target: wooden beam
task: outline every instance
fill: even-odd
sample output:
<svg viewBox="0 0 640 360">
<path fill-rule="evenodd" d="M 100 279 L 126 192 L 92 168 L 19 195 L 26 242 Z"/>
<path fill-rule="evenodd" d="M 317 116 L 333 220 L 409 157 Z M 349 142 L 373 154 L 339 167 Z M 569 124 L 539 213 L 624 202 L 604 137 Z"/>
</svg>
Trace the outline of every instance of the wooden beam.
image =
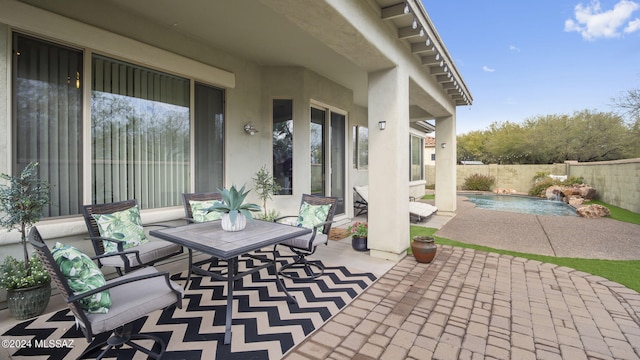
<svg viewBox="0 0 640 360">
<path fill-rule="evenodd" d="M 406 15 L 410 12 L 405 12 L 405 9 L 408 5 L 404 2 L 396 4 L 381 9 L 381 18 L 384 20 L 388 20 Z"/>
<path fill-rule="evenodd" d="M 420 27 L 419 27 L 415 29 L 414 30 L 412 26 L 410 26 L 406 27 L 398 28 L 398 36 L 400 39 L 404 39 L 412 37 L 420 36 Z"/>
<path fill-rule="evenodd" d="M 431 52 L 435 52 L 435 48 L 432 44 L 428 46 L 427 46 L 425 42 L 418 42 L 420 43 L 415 43 L 411 44 L 411 49 L 414 54 L 418 53 Z"/>
<path fill-rule="evenodd" d="M 421 56 L 422 64 L 423 65 L 429 65 L 427 66 L 439 65 L 439 64 L 441 60 L 437 54 L 433 55 Z"/>
<path fill-rule="evenodd" d="M 441 75 L 446 74 L 446 71 L 444 69 L 444 67 L 441 67 L 438 65 L 434 66 L 429 66 L 429 68 L 431 75 Z"/>
<path fill-rule="evenodd" d="M 446 75 L 437 75 L 436 78 L 437 82 L 442 83 L 451 83 L 452 87 L 453 85 L 453 78 Z"/>
</svg>

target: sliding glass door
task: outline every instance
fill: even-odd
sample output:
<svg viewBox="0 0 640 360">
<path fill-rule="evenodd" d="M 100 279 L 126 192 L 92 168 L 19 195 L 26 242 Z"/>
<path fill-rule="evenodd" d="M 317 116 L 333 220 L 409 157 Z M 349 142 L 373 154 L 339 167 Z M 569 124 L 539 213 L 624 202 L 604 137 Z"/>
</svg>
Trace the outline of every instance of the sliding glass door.
<svg viewBox="0 0 640 360">
<path fill-rule="evenodd" d="M 317 195 L 333 196 L 338 198 L 338 203 L 335 214 L 341 214 L 345 212 L 345 207 L 344 203 L 346 182 L 346 115 L 336 110 L 313 106 L 311 110 L 310 135 L 310 149 L 311 156 L 310 160 L 311 172 L 311 193 Z"/>
</svg>

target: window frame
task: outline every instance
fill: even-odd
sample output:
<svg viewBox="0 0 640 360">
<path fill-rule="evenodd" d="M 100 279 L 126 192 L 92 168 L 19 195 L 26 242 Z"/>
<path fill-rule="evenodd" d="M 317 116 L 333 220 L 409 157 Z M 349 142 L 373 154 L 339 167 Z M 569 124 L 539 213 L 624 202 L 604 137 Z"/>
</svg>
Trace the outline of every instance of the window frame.
<svg viewBox="0 0 640 360">
<path fill-rule="evenodd" d="M 194 174 L 195 144 L 193 134 L 195 106 L 194 101 L 194 89 L 196 83 L 221 89 L 223 93 L 224 139 L 226 144 L 226 99 L 227 89 L 235 87 L 235 74 L 181 56 L 128 38 L 124 38 L 112 33 L 104 34 L 89 25 L 76 23 L 66 18 L 62 22 L 74 28 L 85 28 L 87 33 L 79 32 L 73 35 L 79 38 L 62 40 L 9 26 L 9 46 L 12 47 L 15 35 L 25 36 L 63 48 L 71 48 L 82 53 L 82 105 L 82 133 L 78 151 L 82 153 L 80 169 L 91 169 L 93 158 L 92 148 L 91 117 L 92 68 L 91 63 L 95 55 L 107 57 L 142 67 L 165 73 L 172 76 L 183 77 L 189 81 L 189 128 L 190 156 L 189 161 L 190 173 Z M 83 204 L 92 204 L 92 176 L 90 171 L 82 171 L 78 192 Z M 16 155 L 14 141 L 8 139 L 10 164 L 14 163 Z M 15 129 L 15 115 L 12 109 L 7 128 L 10 135 Z M 98 38 L 105 44 L 104 49 L 95 49 L 90 46 Z M 223 142 L 222 154 L 223 160 L 221 171 L 223 180 L 226 169 L 224 150 L 225 146 Z M 49 217 L 45 219 L 55 219 L 72 216 L 79 216 L 80 212 Z M 8 77 L 15 77 L 13 60 L 11 60 Z M 193 175 L 188 185 L 189 192 L 195 188 Z M 174 208 L 180 205 L 173 205 L 168 207 L 155 207 L 156 210 Z M 9 97 L 14 98 L 14 91 L 11 86 Z M 17 171 L 10 165 L 8 171 L 10 173 Z M 188 73 L 177 73 L 177 68 Z M 124 53 L 128 56 L 118 56 Z"/>
</svg>

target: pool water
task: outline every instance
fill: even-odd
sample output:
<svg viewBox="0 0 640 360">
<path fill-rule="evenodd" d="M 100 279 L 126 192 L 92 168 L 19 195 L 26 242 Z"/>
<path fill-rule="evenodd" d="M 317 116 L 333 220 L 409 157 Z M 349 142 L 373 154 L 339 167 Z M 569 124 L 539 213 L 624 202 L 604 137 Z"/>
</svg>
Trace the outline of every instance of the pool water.
<svg viewBox="0 0 640 360">
<path fill-rule="evenodd" d="M 514 212 L 538 215 L 567 216 L 577 216 L 575 209 L 564 202 L 523 196 L 503 195 L 477 194 L 460 194 L 465 196 L 479 208 L 494 210 Z"/>
</svg>

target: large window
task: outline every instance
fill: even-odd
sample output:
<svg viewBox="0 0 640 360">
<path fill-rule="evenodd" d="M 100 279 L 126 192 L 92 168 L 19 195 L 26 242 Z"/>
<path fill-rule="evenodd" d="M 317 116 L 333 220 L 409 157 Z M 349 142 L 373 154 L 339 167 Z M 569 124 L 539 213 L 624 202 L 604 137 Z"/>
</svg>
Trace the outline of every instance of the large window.
<svg viewBox="0 0 640 360">
<path fill-rule="evenodd" d="M 195 126 L 194 130 L 195 150 L 195 192 L 212 192 L 224 187 L 224 175 L 223 177 L 224 161 L 224 90 L 216 88 L 200 83 L 195 83 Z"/>
<path fill-rule="evenodd" d="M 353 129 L 354 156 L 353 160 L 354 168 L 362 170 L 368 169 L 368 128 L 363 126 L 354 126 Z"/>
<path fill-rule="evenodd" d="M 44 211 L 46 217 L 74 214 L 79 213 L 82 202 L 82 97 L 83 52 L 18 34 L 13 34 L 14 53 L 12 77 L 14 103 L 13 110 L 13 173 L 18 174 L 32 161 L 39 162 L 39 177 L 52 184 L 51 205 Z"/>
<path fill-rule="evenodd" d="M 193 80 L 103 56 L 88 53 L 20 34 L 13 33 L 13 79 L 12 173 L 17 174 L 32 160 L 40 163 L 40 177 L 53 185 L 52 203 L 44 216 L 49 217 L 79 214 L 85 198 L 96 204 L 136 198 L 143 208 L 157 208 L 181 205 L 181 193 L 192 190 L 191 183 L 195 183 L 195 191 L 212 191 L 223 186 L 224 110 L 224 90 L 201 84 L 196 84 Z M 83 82 L 85 70 L 91 74 L 91 92 Z M 83 94 L 90 95 L 90 108 L 83 110 Z M 91 69 L 82 69 L 85 58 L 91 56 Z M 82 154 L 84 147 L 91 149 L 91 154 Z M 90 134 L 83 131 L 83 127 L 91 128 Z M 84 189 L 83 182 L 92 185 Z M 83 169 L 83 163 L 91 169 Z M 191 92 L 195 97 L 191 102 Z"/>
<path fill-rule="evenodd" d="M 189 80 L 100 56 L 94 56 L 92 60 L 92 99 L 91 103 L 92 135 L 92 199 L 94 203 L 106 203 L 136 198 L 143 208 L 151 208 L 181 205 L 181 196 L 189 187 Z"/>
<path fill-rule="evenodd" d="M 424 142 L 423 138 L 414 135 L 410 135 L 410 181 L 424 180 L 423 157 Z"/>
<path fill-rule="evenodd" d="M 289 99 L 273 99 L 273 105 L 272 116 L 273 124 L 272 135 L 273 157 L 273 174 L 281 189 L 279 195 L 292 195 L 293 173 L 293 101 Z"/>
</svg>

